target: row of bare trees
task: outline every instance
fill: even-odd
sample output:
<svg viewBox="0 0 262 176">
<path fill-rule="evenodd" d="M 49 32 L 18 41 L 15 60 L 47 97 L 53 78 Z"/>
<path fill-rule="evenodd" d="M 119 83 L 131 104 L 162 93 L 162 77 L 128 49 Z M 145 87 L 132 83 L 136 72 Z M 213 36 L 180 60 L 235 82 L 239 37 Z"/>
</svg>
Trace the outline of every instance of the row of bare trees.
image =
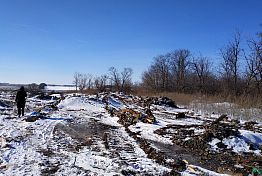
<svg viewBox="0 0 262 176">
<path fill-rule="evenodd" d="M 75 85 L 77 91 L 83 92 L 85 90 L 95 89 L 101 91 L 107 91 L 105 90 L 114 91 L 125 92 L 129 92 L 131 91 L 132 83 L 132 76 L 133 72 L 131 68 L 124 68 L 123 71 L 119 72 L 115 67 L 110 67 L 107 75 L 95 76 L 94 76 L 90 74 L 84 74 L 76 72 L 74 76 L 73 84 Z"/>
<path fill-rule="evenodd" d="M 232 39 L 225 47 L 220 50 L 220 64 L 215 67 L 212 62 L 212 58 L 205 57 L 204 55 L 194 56 L 188 49 L 181 49 L 162 55 L 155 57 L 153 62 L 148 69 L 148 70 L 143 73 L 142 78 L 142 85 L 147 88 L 158 91 L 167 91 L 186 92 L 190 93 L 197 92 L 214 94 L 223 92 L 224 94 L 239 95 L 244 93 L 251 94 L 261 94 L 262 86 L 262 34 L 260 33 L 256 39 L 247 41 L 248 49 L 244 50 L 241 44 L 241 35 L 237 32 Z"/>
<path fill-rule="evenodd" d="M 154 58 L 154 62 L 153 63 L 148 70 L 143 73 L 142 78 L 143 85 L 144 85 L 148 88 L 160 91 L 167 91 L 188 92 L 194 90 L 192 89 L 197 89 L 203 92 L 207 85 L 207 81 L 211 81 L 212 75 L 210 68 L 210 63 L 208 59 L 203 56 L 193 57 L 189 50 L 183 49 L 179 49 L 181 50 L 176 50 L 165 55 L 161 55 Z"/>
<path fill-rule="evenodd" d="M 75 85 L 76 91 L 79 90 L 82 92 L 83 90 L 87 89 L 91 89 L 93 85 L 93 76 L 90 74 L 84 74 L 77 72 L 74 74 L 74 78 L 73 83 Z"/>
<path fill-rule="evenodd" d="M 254 92 L 260 94 L 262 93 L 262 32 L 260 33 L 259 34 L 259 39 L 257 40 L 253 40 L 249 41 L 249 47 L 251 51 L 248 56 L 245 56 L 247 61 L 247 73 L 246 71 L 247 87 L 248 87 L 247 92 L 249 93 L 253 91 Z"/>
<path fill-rule="evenodd" d="M 243 44 L 240 33 L 236 32 L 232 40 L 227 43 L 224 47 L 220 49 L 220 53 L 219 58 L 209 58 L 200 54 L 198 55 L 194 55 L 187 49 L 181 49 L 175 50 L 166 54 L 155 57 L 152 64 L 150 66 L 142 75 L 142 81 L 141 86 L 149 90 L 160 91 L 169 91 L 191 93 L 199 92 L 206 94 L 217 94 L 232 95 L 236 96 L 242 94 L 255 95 L 262 95 L 262 32 L 254 39 L 247 41 L 247 47 L 243 50 Z M 133 86 L 132 83 L 132 76 L 133 72 L 131 68 L 124 68 L 121 72 L 114 67 L 110 67 L 107 75 L 95 76 L 89 74 L 75 73 L 73 82 L 76 88 L 76 90 L 83 91 L 87 89 L 95 89 L 101 91 L 111 91 L 130 92 Z M 213 59 L 219 59 L 220 63 L 216 65 L 212 64 Z"/>
</svg>

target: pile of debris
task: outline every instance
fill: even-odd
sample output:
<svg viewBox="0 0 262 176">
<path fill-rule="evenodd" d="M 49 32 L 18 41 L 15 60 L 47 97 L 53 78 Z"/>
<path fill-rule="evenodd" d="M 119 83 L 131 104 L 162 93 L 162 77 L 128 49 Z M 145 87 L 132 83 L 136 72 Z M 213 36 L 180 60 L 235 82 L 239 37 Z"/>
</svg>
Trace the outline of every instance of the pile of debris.
<svg viewBox="0 0 262 176">
<path fill-rule="evenodd" d="M 29 101 L 31 102 L 32 110 L 33 110 L 29 115 L 25 116 L 23 120 L 24 120 L 27 122 L 35 122 L 36 120 L 43 119 L 48 119 L 48 115 L 49 117 L 52 113 L 53 112 L 58 110 L 58 108 L 57 106 L 61 100 L 61 97 L 57 96 L 41 94 L 34 97 L 35 98 L 30 98 Z"/>
<path fill-rule="evenodd" d="M 249 122 L 245 122 L 243 125 L 243 128 L 247 130 L 250 130 L 258 133 L 262 133 L 262 128 L 258 126 L 258 123 L 253 121 L 247 121 Z"/>
<path fill-rule="evenodd" d="M 155 123 L 156 121 L 156 119 L 150 109 L 147 109 L 143 112 L 139 112 L 139 111 L 127 108 L 118 110 L 114 108 L 107 106 L 105 108 L 107 111 L 111 116 L 115 116 L 119 117 L 119 118 L 118 122 L 124 126 L 128 126 L 136 123 L 139 121 L 146 123 Z"/>
<path fill-rule="evenodd" d="M 175 102 L 176 101 L 174 101 L 171 99 L 167 97 L 148 97 L 144 99 L 145 104 L 152 104 L 157 105 L 170 107 L 174 108 L 178 108 L 178 107 Z"/>
<path fill-rule="evenodd" d="M 0 100 L 0 110 L 3 109 L 9 109 L 13 107 L 9 104 L 11 103 L 3 100 Z"/>
<path fill-rule="evenodd" d="M 132 96 L 123 96 L 111 93 L 112 94 L 103 94 L 102 98 L 102 102 L 106 104 L 105 108 L 110 115 L 119 117 L 119 123 L 123 124 L 124 126 L 128 126 L 136 123 L 139 121 L 141 121 L 145 123 L 155 123 L 156 119 L 153 114 L 150 108 L 152 104 L 155 105 L 165 106 L 167 107 L 178 108 L 178 107 L 172 99 L 165 97 L 149 97 L 145 98 Z M 178 118 L 184 118 L 186 114 L 182 113 L 179 113 L 175 115 Z M 141 108 L 131 108 L 127 106 L 125 106 L 129 104 L 136 105 Z"/>
<path fill-rule="evenodd" d="M 140 148 L 149 156 L 147 157 L 154 160 L 160 164 L 166 166 L 172 169 L 172 171 L 165 174 L 163 174 L 167 176 L 172 175 L 180 175 L 179 172 L 186 170 L 186 163 L 181 159 L 174 159 L 170 162 L 168 155 L 153 147 L 147 140 L 140 137 L 139 133 L 132 132 L 129 128 L 129 126 L 137 123 L 138 122 L 148 123 L 152 124 L 156 122 L 156 119 L 150 109 L 150 104 L 164 105 L 172 107 L 177 107 L 173 101 L 169 99 L 165 98 L 156 98 L 142 99 L 142 98 L 134 100 L 134 97 L 131 97 L 127 100 L 122 97 L 117 97 L 115 94 L 114 99 L 120 100 L 123 104 L 127 103 L 137 104 L 139 103 L 145 109 L 135 108 L 126 108 L 118 109 L 113 107 L 109 105 L 108 100 L 110 99 L 108 95 L 103 97 L 102 102 L 106 103 L 105 108 L 110 115 L 119 117 L 118 122 L 124 126 L 127 133 L 132 137 L 140 144 Z"/>
<path fill-rule="evenodd" d="M 210 123 L 202 125 L 170 125 L 166 127 L 160 129 L 156 131 L 157 134 L 164 135 L 172 133 L 173 139 L 174 144 L 178 145 L 184 148 L 190 152 L 194 155 L 200 157 L 201 161 L 201 164 L 206 165 L 209 167 L 208 169 L 214 170 L 220 173 L 235 174 L 235 173 L 248 174 L 252 170 L 251 166 L 262 166 L 262 161 L 260 155 L 255 155 L 252 153 L 245 153 L 239 154 L 235 152 L 224 143 L 222 141 L 231 137 L 242 137 L 238 129 L 242 128 L 239 121 L 230 119 L 225 115 L 221 115 L 218 119 Z M 217 148 L 215 151 L 209 144 L 215 139 L 220 142 L 216 143 Z M 249 149 L 252 150 L 262 149 L 262 146 L 259 148 L 255 146 L 250 141 L 249 145 Z M 200 133 L 196 133 L 196 131 L 203 131 Z M 244 126 L 248 126 L 248 124 L 244 124 Z"/>
</svg>

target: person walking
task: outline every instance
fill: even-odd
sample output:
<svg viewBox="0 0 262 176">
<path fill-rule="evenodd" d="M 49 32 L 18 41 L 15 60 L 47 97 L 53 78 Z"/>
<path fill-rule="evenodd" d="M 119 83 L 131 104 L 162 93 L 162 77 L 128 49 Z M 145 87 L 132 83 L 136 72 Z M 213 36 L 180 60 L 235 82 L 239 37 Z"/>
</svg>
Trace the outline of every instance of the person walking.
<svg viewBox="0 0 262 176">
<path fill-rule="evenodd" d="M 16 95 L 16 99 L 15 100 L 17 104 L 18 112 L 18 117 L 20 117 L 21 116 L 21 112 L 22 112 L 22 116 L 25 116 L 24 115 L 24 111 L 25 105 L 27 94 L 24 88 L 24 86 L 21 86 L 21 87 L 18 91 Z"/>
</svg>

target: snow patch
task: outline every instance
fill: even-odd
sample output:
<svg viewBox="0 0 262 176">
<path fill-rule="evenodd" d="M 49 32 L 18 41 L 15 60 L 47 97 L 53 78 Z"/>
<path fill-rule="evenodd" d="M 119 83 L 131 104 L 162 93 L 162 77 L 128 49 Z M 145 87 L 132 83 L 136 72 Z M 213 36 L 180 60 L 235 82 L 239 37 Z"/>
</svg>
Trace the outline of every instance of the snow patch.
<svg viewBox="0 0 262 176">
<path fill-rule="evenodd" d="M 163 143 L 172 145 L 173 143 L 171 139 L 167 138 L 165 138 L 153 132 L 156 130 L 162 128 L 161 126 L 153 124 L 149 124 L 141 122 L 139 122 L 134 125 L 129 126 L 129 129 L 133 132 L 140 132 L 141 137 L 145 139 L 146 139 Z"/>
<path fill-rule="evenodd" d="M 73 110 L 77 111 L 82 110 L 87 110 L 95 112 L 98 111 L 104 111 L 103 105 L 99 103 L 88 99 L 89 98 L 83 97 L 69 97 L 59 103 L 58 106 L 58 108 L 68 110 Z"/>
</svg>

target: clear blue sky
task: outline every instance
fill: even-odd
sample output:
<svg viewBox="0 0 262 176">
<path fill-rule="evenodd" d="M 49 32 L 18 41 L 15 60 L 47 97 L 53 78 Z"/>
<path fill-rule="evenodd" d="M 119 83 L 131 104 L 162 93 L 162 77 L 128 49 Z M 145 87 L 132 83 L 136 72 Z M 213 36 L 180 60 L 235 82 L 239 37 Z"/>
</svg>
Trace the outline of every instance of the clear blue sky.
<svg viewBox="0 0 262 176">
<path fill-rule="evenodd" d="M 205 55 L 216 59 L 219 49 L 225 45 L 232 37 L 235 31 L 239 30 L 244 38 L 254 37 L 257 32 L 262 31 L 262 0 L 0 0 L 0 82 L 19 83 L 40 83 L 71 84 L 74 72 L 88 73 L 99 75 L 107 73 L 110 66 L 114 66 L 121 71 L 125 67 L 131 67 L 134 72 L 133 77 L 135 81 L 140 80 L 142 72 L 146 70 L 151 63 L 153 57 L 176 49 L 187 48 L 196 54 L 200 52 Z"/>
</svg>

